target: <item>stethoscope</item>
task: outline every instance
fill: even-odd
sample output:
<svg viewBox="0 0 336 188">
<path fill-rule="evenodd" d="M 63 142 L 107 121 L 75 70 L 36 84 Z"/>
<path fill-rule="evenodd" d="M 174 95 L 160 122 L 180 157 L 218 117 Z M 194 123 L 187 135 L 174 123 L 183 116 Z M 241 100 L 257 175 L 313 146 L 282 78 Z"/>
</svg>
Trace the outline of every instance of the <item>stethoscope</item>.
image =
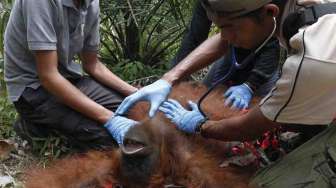
<svg viewBox="0 0 336 188">
<path fill-rule="evenodd" d="M 273 22 L 274 24 L 273 29 L 271 33 L 257 49 L 252 52 L 240 63 L 238 63 L 235 57 L 234 52 L 233 50 L 232 55 L 232 63 L 228 72 L 225 76 L 214 83 L 207 91 L 207 92 L 202 95 L 199 100 L 197 104 L 199 110 L 202 115 L 206 118 L 207 118 L 206 114 L 202 111 L 201 106 L 201 104 L 203 101 L 214 88 L 221 83 L 225 82 L 231 75 L 235 70 L 243 69 L 253 61 L 260 51 L 273 36 L 276 31 L 277 26 L 277 22 L 275 17 L 273 17 Z"/>
</svg>

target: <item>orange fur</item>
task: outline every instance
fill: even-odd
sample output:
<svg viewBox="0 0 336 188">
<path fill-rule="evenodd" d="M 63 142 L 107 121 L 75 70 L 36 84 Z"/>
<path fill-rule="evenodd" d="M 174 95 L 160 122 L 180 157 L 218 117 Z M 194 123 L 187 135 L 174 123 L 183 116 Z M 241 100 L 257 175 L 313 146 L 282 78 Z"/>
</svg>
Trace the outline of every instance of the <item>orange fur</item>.
<svg viewBox="0 0 336 188">
<path fill-rule="evenodd" d="M 188 136 L 176 130 L 172 124 L 159 113 L 152 120 L 148 120 L 147 116 L 148 104 L 142 102 L 137 104 L 129 113 L 129 117 L 136 120 L 142 121 L 142 124 L 130 130 L 127 135 L 138 137 L 151 152 L 142 157 L 125 155 L 121 149 L 104 152 L 93 151 L 81 156 L 67 158 L 57 161 L 45 169 L 41 169 L 37 168 L 29 171 L 27 174 L 26 188 L 40 188 L 44 187 L 55 188 L 71 187 L 75 188 L 90 187 L 118 187 L 118 186 L 134 188 L 141 187 L 159 188 L 171 183 L 182 185 L 189 188 L 204 187 L 215 188 L 219 187 L 234 188 L 240 188 L 247 187 L 248 180 L 254 169 L 250 168 L 247 169 L 230 167 L 226 168 L 219 168 L 218 163 L 223 154 L 217 150 L 226 151 L 228 143 L 204 139 L 198 136 Z M 223 88 L 219 88 L 210 94 L 203 103 L 202 107 L 210 119 L 220 119 L 240 115 L 240 113 L 224 107 Z M 188 99 L 196 102 L 199 98 L 206 90 L 204 86 L 194 83 L 182 83 L 174 88 L 170 97 L 178 100 L 185 106 Z M 128 148 L 127 143 L 124 148 Z"/>
<path fill-rule="evenodd" d="M 29 169 L 27 175 L 27 179 L 25 187 L 30 188 L 52 188 L 91 187 L 102 187 L 108 183 L 119 184 L 118 180 L 113 178 L 118 176 L 118 172 L 120 156 L 119 152 L 116 149 L 115 151 L 103 152 L 93 151 L 88 153 L 84 155 L 78 155 L 67 158 L 57 161 L 50 165 L 47 169 L 39 168 L 33 169 Z"/>
</svg>

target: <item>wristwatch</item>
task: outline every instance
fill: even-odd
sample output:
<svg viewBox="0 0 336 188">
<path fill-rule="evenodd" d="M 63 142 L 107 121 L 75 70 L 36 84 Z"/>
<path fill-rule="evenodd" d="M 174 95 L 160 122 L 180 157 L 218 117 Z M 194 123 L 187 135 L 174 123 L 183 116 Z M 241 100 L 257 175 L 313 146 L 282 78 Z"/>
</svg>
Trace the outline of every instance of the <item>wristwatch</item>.
<svg viewBox="0 0 336 188">
<path fill-rule="evenodd" d="M 209 119 L 207 117 L 203 119 L 204 120 L 199 121 L 196 127 L 195 132 L 197 134 L 201 135 L 202 137 L 202 127 L 204 123 Z"/>
</svg>

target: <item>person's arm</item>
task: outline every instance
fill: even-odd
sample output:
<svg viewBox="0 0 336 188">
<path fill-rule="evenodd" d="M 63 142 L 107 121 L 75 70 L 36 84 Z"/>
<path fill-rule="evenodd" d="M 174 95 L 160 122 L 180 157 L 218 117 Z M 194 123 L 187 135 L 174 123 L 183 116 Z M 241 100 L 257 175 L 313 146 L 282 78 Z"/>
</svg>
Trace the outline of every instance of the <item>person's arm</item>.
<svg viewBox="0 0 336 188">
<path fill-rule="evenodd" d="M 81 53 L 81 58 L 83 62 L 83 67 L 84 71 L 94 78 L 99 82 L 109 87 L 114 89 L 119 92 L 127 96 L 137 91 L 137 89 L 121 79 L 110 71 L 104 64 L 100 62 L 97 56 L 97 52 L 94 52 L 86 51 Z"/>
<path fill-rule="evenodd" d="M 103 124 L 107 122 L 109 118 L 113 115 L 113 112 L 96 103 L 85 95 L 60 74 L 58 70 L 58 60 L 56 51 L 35 51 L 35 55 L 37 66 L 37 70 L 40 81 L 42 86 L 52 94 L 56 96 L 59 99 L 65 104 L 75 110 Z"/>
<path fill-rule="evenodd" d="M 101 105 L 92 100 L 84 94 L 74 86 L 60 74 L 57 68 L 58 63 L 57 58 L 57 51 L 36 51 L 35 54 L 37 65 L 38 76 L 43 87 L 47 89 L 50 93 L 54 95 L 59 99 L 66 105 L 90 118 L 102 124 L 108 131 L 111 135 L 117 142 L 119 144 L 123 144 L 123 139 L 127 131 L 132 127 L 138 124 L 138 122 L 124 117 L 118 116 L 114 116 L 114 113 Z M 97 74 L 100 75 L 99 71 L 109 71 L 104 68 L 89 68 L 89 71 L 93 72 L 93 75 Z M 99 67 L 99 63 L 87 63 L 94 67 L 96 66 Z M 109 75 L 109 73 L 100 73 L 104 76 Z M 83 58 L 87 61 L 89 59 Z"/>
<path fill-rule="evenodd" d="M 104 85 L 117 91 L 127 96 L 135 92 L 137 89 L 124 81 L 110 71 L 103 63 L 99 61 L 98 56 L 99 47 L 100 41 L 99 28 L 100 30 L 99 0 L 94 0 L 91 4 L 87 12 L 87 16 L 91 18 L 86 22 L 85 31 L 85 38 L 83 48 L 80 55 L 81 59 L 83 63 L 83 67 L 84 71 L 94 78 L 99 82 Z"/>
<path fill-rule="evenodd" d="M 281 125 L 266 118 L 262 113 L 259 107 L 255 107 L 245 114 L 244 115 L 218 121 L 207 121 L 202 125 L 201 129 L 201 133 L 204 137 L 216 139 L 226 141 L 244 141 L 253 140 L 257 138 L 261 135 L 266 131 L 273 130 Z"/>
<path fill-rule="evenodd" d="M 160 110 L 165 116 L 167 118 L 175 124 L 178 129 L 184 132 L 193 134 L 194 133 L 199 133 L 206 138 L 211 138 L 219 140 L 228 141 L 244 141 L 253 140 L 257 138 L 265 132 L 269 130 L 273 130 L 281 124 L 271 121 L 264 116 L 258 106 L 247 113 L 243 115 L 225 119 L 214 121 L 209 120 L 201 114 L 197 106 L 197 104 L 190 102 L 189 103 L 191 110 L 184 108 L 177 100 L 169 99 L 160 106 Z"/>
<path fill-rule="evenodd" d="M 210 64 L 222 56 L 227 52 L 228 46 L 228 42 L 222 39 L 220 33 L 211 37 L 205 41 L 185 58 L 176 66 L 162 77 L 162 79 L 173 85 L 177 82 L 183 78 L 204 67 Z"/>
<path fill-rule="evenodd" d="M 153 117 L 156 113 L 159 107 L 167 98 L 170 92 L 173 85 L 184 77 L 189 75 L 194 72 L 204 67 L 220 57 L 226 52 L 227 48 L 227 41 L 224 41 L 221 37 L 219 33 L 207 40 L 203 43 L 189 55 L 180 63 L 175 67 L 164 75 L 161 79 L 157 81 L 152 84 L 142 88 L 137 92 L 125 98 L 125 99 L 117 109 L 116 113 L 120 115 L 124 115 L 128 110 L 133 105 L 140 101 L 149 101 L 150 103 L 149 117 Z"/>
</svg>

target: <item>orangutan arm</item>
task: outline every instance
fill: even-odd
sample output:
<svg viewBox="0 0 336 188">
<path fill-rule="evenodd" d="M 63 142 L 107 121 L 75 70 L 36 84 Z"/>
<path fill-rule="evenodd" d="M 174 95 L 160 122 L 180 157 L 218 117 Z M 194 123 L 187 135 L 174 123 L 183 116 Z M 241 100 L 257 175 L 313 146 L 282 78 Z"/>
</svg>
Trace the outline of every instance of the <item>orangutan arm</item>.
<svg viewBox="0 0 336 188">
<path fill-rule="evenodd" d="M 262 135 L 266 131 L 273 130 L 281 124 L 269 120 L 263 115 L 259 107 L 255 107 L 244 115 L 218 121 L 207 121 L 202 127 L 201 133 L 204 137 L 227 141 L 244 141 L 256 139 L 257 137 Z"/>
</svg>

